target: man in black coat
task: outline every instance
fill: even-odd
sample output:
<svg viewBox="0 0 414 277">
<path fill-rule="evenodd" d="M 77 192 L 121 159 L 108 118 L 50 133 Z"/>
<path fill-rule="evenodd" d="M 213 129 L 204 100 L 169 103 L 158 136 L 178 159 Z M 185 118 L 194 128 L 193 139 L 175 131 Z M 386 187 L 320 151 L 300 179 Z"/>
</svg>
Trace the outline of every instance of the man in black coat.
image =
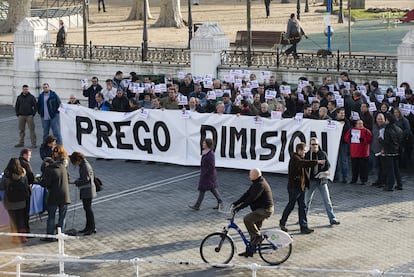
<svg viewBox="0 0 414 277">
<path fill-rule="evenodd" d="M 69 188 L 68 172 L 66 167 L 63 161 L 54 161 L 51 159 L 47 159 L 41 167 L 44 168 L 42 177 L 40 185 L 48 189 L 49 195 L 47 203 L 48 218 L 47 223 L 47 234 L 54 235 L 55 233 L 56 227 L 61 227 L 63 233 L 65 225 L 65 219 L 68 205 L 71 201 L 70 197 Z M 59 224 L 55 225 L 55 216 L 57 208 L 59 208 L 59 216 L 58 223 Z M 53 241 L 53 239 L 43 238 L 42 241 Z"/>
<path fill-rule="evenodd" d="M 31 190 L 31 186 L 34 182 L 35 179 L 33 171 L 30 163 L 32 152 L 29 148 L 25 148 L 21 150 L 19 159 L 21 166 L 25 169 L 28 182 L 26 198 L 25 216 L 24 221 L 25 225 L 25 229 L 29 234 L 30 232 L 30 227 L 29 223 L 30 215 L 30 204 Z"/>
<path fill-rule="evenodd" d="M 248 257 L 253 255 L 255 247 L 263 240 L 260 230 L 264 220 L 272 215 L 274 211 L 274 205 L 271 187 L 261 173 L 260 169 L 252 169 L 249 173 L 249 177 L 252 183 L 248 190 L 236 201 L 233 204 L 235 213 L 248 206 L 250 206 L 252 211 L 244 217 L 244 222 L 250 236 L 250 248 L 247 248 L 245 252 L 238 255 Z"/>
<path fill-rule="evenodd" d="M 380 136 L 379 141 L 382 146 L 382 152 L 384 156 L 386 173 L 386 180 L 385 185 L 383 191 L 393 191 L 395 178 L 397 182 L 395 189 L 402 190 L 402 181 L 400 172 L 399 167 L 399 148 L 400 148 L 403 135 L 403 131 L 395 124 L 396 120 L 393 114 L 387 112 L 385 115 L 386 122 L 385 120 L 386 127 L 385 128 L 383 137 Z"/>
<path fill-rule="evenodd" d="M 36 143 L 36 139 L 34 118 L 37 109 L 37 105 L 36 98 L 29 91 L 29 85 L 23 85 L 21 94 L 17 98 L 15 106 L 15 111 L 18 118 L 19 138 L 19 143 L 14 146 L 17 147 L 24 147 L 25 128 L 26 122 L 30 132 L 30 136 L 32 148 L 36 148 L 37 147 Z"/>
<path fill-rule="evenodd" d="M 96 93 L 101 92 L 103 88 L 102 87 L 98 82 L 98 78 L 96 77 L 92 77 L 92 85 L 88 88 L 86 90 L 86 87 L 83 88 L 83 96 L 88 98 L 88 107 L 92 109 L 94 109 L 96 106 L 96 101 L 95 99 Z"/>
<path fill-rule="evenodd" d="M 279 223 L 281 230 L 287 232 L 286 223 L 290 214 L 294 208 L 296 202 L 298 203 L 299 223 L 302 234 L 309 234 L 313 232 L 313 229 L 308 228 L 306 213 L 306 208 L 304 200 L 305 188 L 309 188 L 309 180 L 310 182 L 309 172 L 305 169 L 320 165 L 324 165 L 327 160 L 303 160 L 307 151 L 305 142 L 301 142 L 296 145 L 296 152 L 291 157 L 288 168 L 288 188 L 289 200 L 284 210 Z"/>
</svg>

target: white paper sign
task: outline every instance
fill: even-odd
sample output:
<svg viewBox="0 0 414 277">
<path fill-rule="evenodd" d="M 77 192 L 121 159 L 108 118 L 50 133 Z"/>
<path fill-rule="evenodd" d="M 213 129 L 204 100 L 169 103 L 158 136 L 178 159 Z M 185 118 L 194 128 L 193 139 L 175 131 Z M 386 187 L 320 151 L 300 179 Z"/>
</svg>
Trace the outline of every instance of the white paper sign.
<svg viewBox="0 0 414 277">
<path fill-rule="evenodd" d="M 377 111 L 377 110 L 376 106 L 374 102 L 369 102 L 369 111 L 373 112 Z"/>
<path fill-rule="evenodd" d="M 220 89 L 216 89 L 215 91 L 216 97 L 222 97 L 223 95 L 223 91 Z"/>
<path fill-rule="evenodd" d="M 350 82 L 344 82 L 344 85 L 347 90 L 350 90 Z"/>
<path fill-rule="evenodd" d="M 274 90 L 266 90 L 265 93 L 265 99 L 272 99 L 276 98 L 276 91 Z"/>
<path fill-rule="evenodd" d="M 252 119 L 254 120 L 254 124 L 258 125 L 262 125 L 263 123 L 263 121 L 261 117 L 260 116 L 256 116 Z"/>
<path fill-rule="evenodd" d="M 342 99 L 336 99 L 336 103 L 338 108 L 345 106 L 344 105 L 344 99 L 340 98 Z"/>
<path fill-rule="evenodd" d="M 203 81 L 204 87 L 205 88 L 213 88 L 213 81 L 211 80 L 205 80 Z"/>
<path fill-rule="evenodd" d="M 325 128 L 325 129 L 330 130 L 336 130 L 337 126 L 337 122 L 333 120 L 327 120 L 327 124 Z"/>
<path fill-rule="evenodd" d="M 280 85 L 280 90 L 282 94 L 291 94 L 291 87 L 288 85 L 282 85 L 281 87 Z"/>
<path fill-rule="evenodd" d="M 384 99 L 384 95 L 377 95 L 375 96 L 377 100 L 377 101 L 381 103 Z"/>
<path fill-rule="evenodd" d="M 354 120 L 355 121 L 360 119 L 359 113 L 355 111 L 351 111 L 351 116 L 352 120 Z"/>
<path fill-rule="evenodd" d="M 165 83 L 160 83 L 159 86 L 160 92 L 163 93 L 167 91 L 167 87 Z"/>
<path fill-rule="evenodd" d="M 259 74 L 261 74 L 261 79 L 264 80 L 269 80 L 271 76 L 271 75 L 270 71 L 263 71 Z"/>
<path fill-rule="evenodd" d="M 193 75 L 193 82 L 196 83 L 201 83 L 203 81 L 203 77 L 199 75 Z"/>
<path fill-rule="evenodd" d="M 84 88 L 88 87 L 88 79 L 83 79 L 82 78 L 81 83 L 82 88 Z"/>
<path fill-rule="evenodd" d="M 235 81 L 234 76 L 235 75 L 226 75 L 225 74 L 224 79 L 227 83 L 234 83 L 234 79 Z"/>
<path fill-rule="evenodd" d="M 210 90 L 210 91 L 207 92 L 207 99 L 210 100 L 214 100 L 216 99 L 216 95 L 215 92 Z"/>
<path fill-rule="evenodd" d="M 308 103 L 310 104 L 314 103 L 312 102 L 316 100 L 316 97 L 308 97 Z"/>
<path fill-rule="evenodd" d="M 296 113 L 295 118 L 296 121 L 301 122 L 303 118 L 303 113 Z"/>
<path fill-rule="evenodd" d="M 185 77 L 185 73 L 181 71 L 177 72 L 177 77 L 179 80 L 183 80 Z"/>
<path fill-rule="evenodd" d="M 240 91 L 241 95 L 247 97 L 251 95 L 251 91 L 250 88 L 242 88 Z"/>
<path fill-rule="evenodd" d="M 228 94 L 230 98 L 232 97 L 231 90 L 227 89 L 229 90 L 225 90 L 224 89 L 223 94 L 226 93 Z"/>
<path fill-rule="evenodd" d="M 191 114 L 189 110 L 187 110 L 183 109 L 181 114 L 181 118 L 185 119 L 189 119 L 190 118 L 190 114 Z"/>
<path fill-rule="evenodd" d="M 334 85 L 333 84 L 329 84 L 328 87 L 329 92 L 334 92 Z"/>
<path fill-rule="evenodd" d="M 138 115 L 140 118 L 147 119 L 149 115 L 149 110 L 141 108 L 138 114 Z"/>
<path fill-rule="evenodd" d="M 365 93 L 366 95 L 366 87 L 364 86 L 357 86 L 357 90 L 361 92 L 361 93 Z"/>
<path fill-rule="evenodd" d="M 405 96 L 405 92 L 404 88 L 400 87 L 399 86 L 396 90 L 396 96 L 403 97 Z"/>
<path fill-rule="evenodd" d="M 271 114 L 271 119 L 282 119 L 282 112 L 280 111 L 272 111 Z"/>
<path fill-rule="evenodd" d="M 180 93 L 179 95 L 178 93 L 178 105 L 188 105 L 188 98 Z"/>
<path fill-rule="evenodd" d="M 235 105 L 238 106 L 240 105 L 241 100 L 243 100 L 243 96 L 239 94 L 239 95 L 236 96 L 235 101 Z"/>
<path fill-rule="evenodd" d="M 351 131 L 351 143 L 360 143 L 361 130 L 353 129 Z"/>
<path fill-rule="evenodd" d="M 254 80 L 250 82 L 250 88 L 258 88 L 259 86 L 259 84 L 257 80 Z"/>
</svg>

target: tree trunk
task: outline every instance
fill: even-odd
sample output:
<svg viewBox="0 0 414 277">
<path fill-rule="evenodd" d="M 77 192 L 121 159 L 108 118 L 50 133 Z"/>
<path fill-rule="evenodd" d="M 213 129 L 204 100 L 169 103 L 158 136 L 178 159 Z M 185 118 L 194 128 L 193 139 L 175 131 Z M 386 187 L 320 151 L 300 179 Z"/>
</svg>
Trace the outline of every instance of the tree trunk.
<svg viewBox="0 0 414 277">
<path fill-rule="evenodd" d="M 147 19 L 151 19 L 153 18 L 150 12 L 149 1 L 150 0 L 134 0 L 132 8 L 128 17 L 127 20 L 143 20 L 144 1 L 146 1 L 147 7 Z"/>
<path fill-rule="evenodd" d="M 11 32 L 15 32 L 18 25 L 25 17 L 30 17 L 31 0 L 9 1 L 11 0 L 8 1 L 9 5 L 7 19 L 0 26 L 0 32 L 3 33 Z"/>
<path fill-rule="evenodd" d="M 185 26 L 185 24 L 181 14 L 180 5 L 180 0 L 161 0 L 160 12 L 160 16 L 155 24 L 156 27 L 173 27 L 180 28 Z"/>
</svg>

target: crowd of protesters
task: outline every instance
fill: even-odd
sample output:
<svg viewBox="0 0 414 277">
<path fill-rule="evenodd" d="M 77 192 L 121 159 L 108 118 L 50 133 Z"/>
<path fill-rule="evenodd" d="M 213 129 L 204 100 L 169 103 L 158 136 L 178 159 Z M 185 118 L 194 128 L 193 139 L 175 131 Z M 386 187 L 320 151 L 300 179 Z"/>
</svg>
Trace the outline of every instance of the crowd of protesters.
<svg viewBox="0 0 414 277">
<path fill-rule="evenodd" d="M 376 80 L 358 85 L 346 72 L 342 72 L 334 82 L 334 76 L 326 76 L 319 85 L 305 77 L 300 77 L 297 84 L 291 85 L 285 82 L 278 82 L 274 76 L 264 74 L 259 80 L 255 74 L 241 70 L 233 70 L 223 80 L 215 79 L 210 76 L 200 77 L 187 73 L 177 80 L 167 76 L 163 82 L 155 83 L 149 78 L 142 79 L 133 71 L 125 78 L 123 72 L 118 71 L 112 79 L 107 79 L 104 86 L 100 85 L 96 77 L 92 77 L 92 85 L 83 87 L 83 95 L 88 98 L 88 107 L 92 109 L 125 112 L 141 109 L 184 109 L 191 112 L 244 115 L 283 119 L 288 118 L 305 118 L 317 120 L 336 120 L 344 124 L 334 181 L 355 184 L 367 184 L 369 174 L 376 167 L 378 179 L 372 181 L 373 185 L 389 190 L 393 189 L 391 175 L 397 180 L 396 189 L 402 189 L 401 177 L 398 169 L 408 164 L 399 162 L 402 158 L 409 163 L 411 158 L 414 124 L 414 115 L 411 108 L 414 103 L 413 92 L 408 82 L 404 82 L 397 88 L 389 88 L 382 90 Z M 384 172 L 395 172 L 383 176 Z"/>
</svg>

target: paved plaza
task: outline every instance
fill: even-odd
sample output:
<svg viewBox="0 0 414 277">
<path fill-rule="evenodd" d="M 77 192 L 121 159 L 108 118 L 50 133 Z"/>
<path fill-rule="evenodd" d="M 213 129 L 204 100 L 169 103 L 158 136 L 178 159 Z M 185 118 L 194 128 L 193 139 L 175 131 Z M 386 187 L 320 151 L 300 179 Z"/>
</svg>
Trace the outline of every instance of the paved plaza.
<svg viewBox="0 0 414 277">
<path fill-rule="evenodd" d="M 199 251 L 200 241 L 209 233 L 220 230 L 226 223 L 227 215 L 211 209 L 216 204 L 211 194 L 207 194 L 200 211 L 193 211 L 186 206 L 194 203 L 197 196 L 198 168 L 158 163 L 130 163 L 123 160 L 97 160 L 90 158 L 97 175 L 103 179 L 104 187 L 93 204 L 98 232 L 94 235 L 66 241 L 64 250 L 67 255 L 83 259 L 116 260 L 125 260 L 137 257 L 152 262 L 139 264 L 139 276 L 253 276 L 249 269 L 234 267 L 221 269 L 202 266 Z M 278 269 L 259 269 L 256 276 L 369 276 L 368 272 L 376 269 L 380 272 L 391 272 L 397 274 L 392 276 L 414 276 L 414 236 L 413 232 L 414 216 L 414 188 L 413 173 L 406 170 L 403 174 L 404 191 L 385 192 L 375 187 L 332 183 L 330 187 L 335 212 L 341 224 L 334 227 L 330 226 L 320 197 L 317 193 L 308 219 L 315 232 L 310 235 L 300 235 L 296 209 L 291 215 L 287 225 L 294 240 L 292 256 Z M 10 157 L 17 156 L 20 149 L 13 148 L 18 138 L 17 123 L 12 106 L 0 106 L 1 168 L 5 167 Z M 77 262 L 65 264 L 65 274 L 79 276 L 134 276 L 134 266 L 120 263 L 89 264 Z M 247 170 L 218 169 L 219 189 L 227 205 L 235 200 L 249 187 L 248 174 Z M 276 208 L 275 215 L 265 222 L 263 229 L 277 228 L 282 210 L 287 202 L 286 175 L 264 173 L 272 187 Z M 34 237 L 25 245 L 17 246 L 10 243 L 10 238 L 2 237 L 0 241 L 0 251 L 9 251 L 25 253 L 58 253 L 58 242 L 45 243 Z M 67 229 L 82 229 L 85 219 L 76 187 L 71 187 L 72 201 L 67 217 Z M 58 265 L 45 262 L 22 266 L 23 271 L 50 274 L 58 274 Z M 255 263 L 264 266 L 264 262 L 257 255 L 252 258 L 243 258 L 236 255 L 231 262 L 238 265 Z M 40 221 L 37 217 L 31 224 L 33 233 L 44 233 L 46 228 L 46 217 L 45 213 Z M 32 163 L 36 174 L 40 171 L 41 162 L 38 149 L 34 149 Z M 243 243 L 233 231 L 238 252 L 243 251 Z M 38 114 L 36 120 L 37 135 L 40 141 L 42 130 Z M 236 222 L 246 231 L 241 217 L 247 212 L 246 208 L 237 217 Z M 71 166 L 70 177 L 77 177 L 77 169 Z M 1 256 L 1 264 L 14 258 Z M 6 269 L 13 270 L 13 266 Z"/>
</svg>

